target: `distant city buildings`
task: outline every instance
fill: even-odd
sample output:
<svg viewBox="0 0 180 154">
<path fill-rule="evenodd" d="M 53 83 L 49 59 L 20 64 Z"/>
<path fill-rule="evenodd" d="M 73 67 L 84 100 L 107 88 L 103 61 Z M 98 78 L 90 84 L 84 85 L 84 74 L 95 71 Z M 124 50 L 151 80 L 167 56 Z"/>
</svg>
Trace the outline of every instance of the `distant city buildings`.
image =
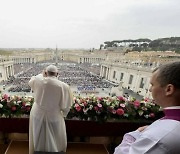
<svg viewBox="0 0 180 154">
<path fill-rule="evenodd" d="M 32 64 L 36 63 L 50 60 L 54 60 L 54 63 L 58 63 L 61 61 L 69 61 L 79 63 L 88 63 L 97 64 L 101 66 L 100 72 L 100 76 L 107 80 L 116 84 L 121 84 L 123 88 L 126 88 L 136 93 L 145 97 L 151 97 L 149 90 L 150 85 L 149 82 L 152 70 L 156 67 L 164 63 L 175 61 L 180 61 L 180 55 L 174 52 L 169 51 L 165 52 L 160 52 L 162 51 L 156 52 L 151 51 L 141 52 L 121 52 L 117 50 L 116 51 L 100 50 L 86 51 L 88 50 L 58 50 L 57 48 L 53 50 L 52 49 L 40 50 L 36 51 L 35 48 L 33 51 L 19 52 L 17 51 L 10 55 L 6 56 L 0 55 L 0 81 L 5 80 L 14 75 L 13 64 Z"/>
<path fill-rule="evenodd" d="M 14 75 L 13 61 L 3 61 L 5 62 L 0 62 L 0 82 L 3 81 L 7 80 L 8 78 Z"/>
<path fill-rule="evenodd" d="M 44 50 L 40 51 L 21 51 L 22 49 L 18 52 L 16 48 L 15 52 L 13 49 L 12 54 L 6 55 L 0 55 L 0 82 L 3 81 L 7 80 L 9 77 L 14 76 L 14 69 L 13 65 L 16 64 L 33 64 L 44 61 L 51 60 L 53 59 L 53 56 L 51 52 L 44 52 Z M 11 49 L 7 50 L 10 51 L 10 50 Z"/>
</svg>

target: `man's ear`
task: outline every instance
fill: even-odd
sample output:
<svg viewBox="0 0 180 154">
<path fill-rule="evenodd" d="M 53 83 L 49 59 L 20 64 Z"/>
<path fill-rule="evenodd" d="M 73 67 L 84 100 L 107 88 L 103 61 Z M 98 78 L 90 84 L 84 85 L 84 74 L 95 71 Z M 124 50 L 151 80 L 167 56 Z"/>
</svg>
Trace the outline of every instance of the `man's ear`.
<svg viewBox="0 0 180 154">
<path fill-rule="evenodd" d="M 166 96 L 172 95 L 174 93 L 175 89 L 174 85 L 170 84 L 168 84 L 165 89 Z"/>
<path fill-rule="evenodd" d="M 46 77 L 47 75 L 45 69 L 43 72 L 43 77 Z"/>
<path fill-rule="evenodd" d="M 46 78 L 47 76 L 47 71 L 44 72 L 45 76 Z"/>
</svg>

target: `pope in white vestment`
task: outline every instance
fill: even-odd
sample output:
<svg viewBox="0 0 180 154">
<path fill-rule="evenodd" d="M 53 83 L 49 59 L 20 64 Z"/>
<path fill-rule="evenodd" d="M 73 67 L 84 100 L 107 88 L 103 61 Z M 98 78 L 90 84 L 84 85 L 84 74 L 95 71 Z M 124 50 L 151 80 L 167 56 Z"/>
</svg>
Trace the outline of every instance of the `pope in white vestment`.
<svg viewBox="0 0 180 154">
<path fill-rule="evenodd" d="M 41 74 L 40 74 L 36 76 L 33 76 L 29 82 L 30 88 L 31 86 L 33 93 L 34 91 L 34 103 L 30 113 L 29 139 L 29 153 L 32 154 L 36 151 L 53 152 L 62 152 L 60 151 L 66 152 L 67 145 L 66 130 L 65 124 L 64 117 L 66 117 L 69 111 L 72 104 L 72 94 L 68 85 L 60 81 L 55 77 L 57 76 L 47 76 L 45 77 Z M 54 68 L 55 66 L 50 65 L 52 66 L 49 68 Z M 54 69 L 49 69 L 52 70 Z"/>
</svg>

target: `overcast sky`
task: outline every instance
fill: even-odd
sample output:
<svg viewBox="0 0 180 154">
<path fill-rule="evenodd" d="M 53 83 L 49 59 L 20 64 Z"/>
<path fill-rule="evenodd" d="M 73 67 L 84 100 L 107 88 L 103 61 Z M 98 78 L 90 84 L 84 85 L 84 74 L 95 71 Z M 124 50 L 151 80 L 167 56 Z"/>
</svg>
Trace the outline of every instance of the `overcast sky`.
<svg viewBox="0 0 180 154">
<path fill-rule="evenodd" d="M 107 41 L 144 38 L 155 39 L 165 37 L 169 37 L 180 36 L 180 0 L 0 0 L 0 48 L 55 48 L 57 44 L 58 48 L 99 48 L 100 44 Z"/>
</svg>

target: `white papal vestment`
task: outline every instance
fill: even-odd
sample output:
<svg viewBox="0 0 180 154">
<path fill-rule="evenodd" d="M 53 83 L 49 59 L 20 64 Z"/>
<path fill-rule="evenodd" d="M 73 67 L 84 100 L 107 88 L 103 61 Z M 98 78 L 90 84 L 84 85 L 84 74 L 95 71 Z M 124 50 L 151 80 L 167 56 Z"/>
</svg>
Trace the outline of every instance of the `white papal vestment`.
<svg viewBox="0 0 180 154">
<path fill-rule="evenodd" d="M 34 91 L 34 98 L 35 100 L 32 108 L 30 113 L 29 136 L 29 153 L 31 154 L 35 151 L 55 152 L 66 151 L 67 144 L 66 131 L 65 123 L 64 118 L 68 113 L 72 104 L 72 94 L 68 85 L 60 81 L 55 77 L 44 77 L 40 74 L 36 76 L 33 76 L 29 82 L 30 88 L 31 86 L 33 93 Z"/>
</svg>

